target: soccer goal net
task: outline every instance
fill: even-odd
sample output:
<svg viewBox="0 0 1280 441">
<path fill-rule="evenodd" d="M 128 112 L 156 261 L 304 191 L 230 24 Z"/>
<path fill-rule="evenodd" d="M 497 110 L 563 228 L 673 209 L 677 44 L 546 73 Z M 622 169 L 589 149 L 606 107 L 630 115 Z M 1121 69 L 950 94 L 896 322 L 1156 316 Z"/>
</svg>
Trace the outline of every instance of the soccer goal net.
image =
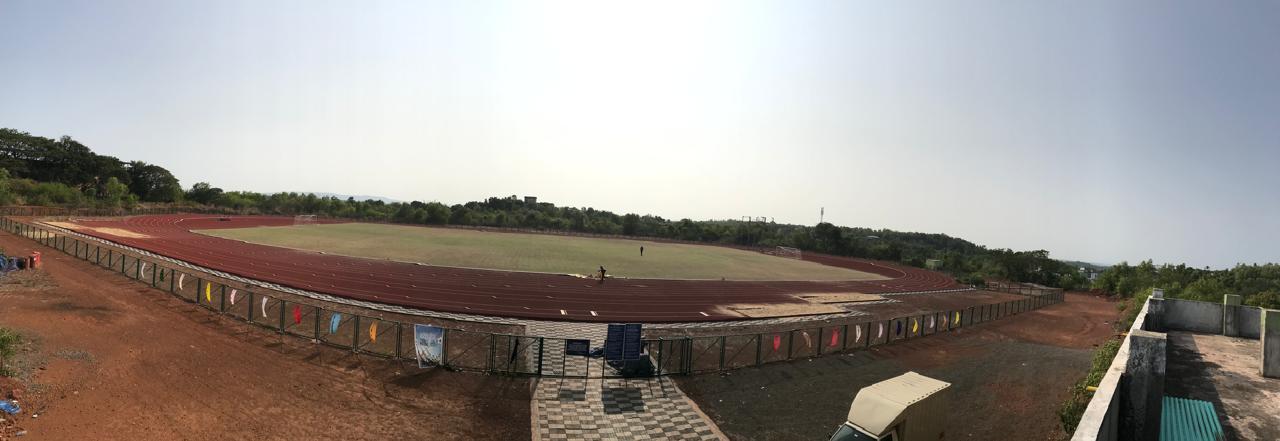
<svg viewBox="0 0 1280 441">
<path fill-rule="evenodd" d="M 298 215 L 294 217 L 294 225 L 308 225 L 316 223 L 316 215 Z"/>
<path fill-rule="evenodd" d="M 802 251 L 796 248 L 779 246 L 778 246 L 774 252 L 775 255 L 781 257 L 797 259 L 802 259 Z"/>
</svg>

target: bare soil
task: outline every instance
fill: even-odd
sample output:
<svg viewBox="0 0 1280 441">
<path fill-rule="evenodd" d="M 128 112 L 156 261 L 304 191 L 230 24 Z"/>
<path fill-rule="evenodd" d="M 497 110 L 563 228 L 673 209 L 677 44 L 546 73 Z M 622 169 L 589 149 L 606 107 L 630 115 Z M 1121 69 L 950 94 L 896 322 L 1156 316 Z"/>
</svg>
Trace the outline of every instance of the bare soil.
<svg viewBox="0 0 1280 441">
<path fill-rule="evenodd" d="M 193 440 L 266 439 L 530 439 L 530 383 L 527 379 L 432 370 L 365 356 L 274 333 L 212 314 L 164 293 L 9 234 L 0 234 L 0 248 L 14 255 L 44 250 L 44 268 L 0 277 L 0 325 L 20 331 L 28 340 L 14 361 L 20 376 L 0 382 L 0 395 L 17 395 L 24 413 L 16 418 L 6 416 L 0 440 L 23 430 L 28 433 L 20 439 L 176 439 Z"/>
<path fill-rule="evenodd" d="M 1120 315 L 1113 302 L 1086 294 L 1068 293 L 1062 304 L 950 332 L 872 348 L 844 355 L 770 364 L 716 375 L 676 377 L 680 387 L 707 413 L 732 440 L 760 440 L 824 439 L 845 419 L 849 405 L 858 389 L 911 370 L 952 383 L 947 399 L 951 402 L 946 439 L 975 439 L 1057 440 L 1065 438 L 1057 413 L 1071 386 L 1083 377 L 1089 367 L 1093 347 L 1106 341 L 1114 332 L 1111 325 Z"/>
</svg>

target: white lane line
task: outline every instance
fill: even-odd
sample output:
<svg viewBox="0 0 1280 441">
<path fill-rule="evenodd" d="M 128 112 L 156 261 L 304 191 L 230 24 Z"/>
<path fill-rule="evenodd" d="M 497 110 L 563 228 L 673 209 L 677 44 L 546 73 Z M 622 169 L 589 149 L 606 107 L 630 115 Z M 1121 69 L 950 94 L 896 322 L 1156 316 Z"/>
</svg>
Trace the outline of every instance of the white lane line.
<svg viewBox="0 0 1280 441">
<path fill-rule="evenodd" d="M 709 316 L 707 313 L 703 312 L 699 312 L 702 316 L 706 316 L 710 317 Z"/>
<path fill-rule="evenodd" d="M 561 309 L 560 311 L 561 315 L 567 315 L 567 312 L 565 310 Z"/>
</svg>

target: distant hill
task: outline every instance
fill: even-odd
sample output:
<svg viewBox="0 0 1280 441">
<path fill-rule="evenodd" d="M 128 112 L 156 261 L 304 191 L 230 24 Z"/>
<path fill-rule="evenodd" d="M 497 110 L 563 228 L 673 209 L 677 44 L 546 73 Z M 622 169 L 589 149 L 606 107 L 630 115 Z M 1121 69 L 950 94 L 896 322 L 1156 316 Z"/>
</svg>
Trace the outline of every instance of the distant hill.
<svg viewBox="0 0 1280 441">
<path fill-rule="evenodd" d="M 1112 265 L 1106 265 L 1087 262 L 1079 261 L 1062 260 L 1063 263 L 1074 267 L 1081 268 L 1087 268 L 1096 271 L 1102 271 L 1110 267 Z"/>
<path fill-rule="evenodd" d="M 302 194 L 310 193 L 322 198 L 329 197 L 333 197 L 344 200 L 351 198 L 357 201 L 373 200 L 388 203 L 399 203 L 404 201 L 386 197 L 367 195 L 350 195 L 322 192 L 297 192 Z"/>
</svg>

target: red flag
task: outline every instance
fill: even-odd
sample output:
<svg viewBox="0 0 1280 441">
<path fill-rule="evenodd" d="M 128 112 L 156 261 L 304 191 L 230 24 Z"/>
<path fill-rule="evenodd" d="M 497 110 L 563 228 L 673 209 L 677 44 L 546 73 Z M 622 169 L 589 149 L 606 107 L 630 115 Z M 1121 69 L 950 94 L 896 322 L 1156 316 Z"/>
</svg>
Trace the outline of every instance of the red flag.
<svg viewBox="0 0 1280 441">
<path fill-rule="evenodd" d="M 774 335 L 773 338 L 772 346 L 774 351 L 775 351 L 779 350 L 781 343 L 781 339 L 780 335 Z"/>
<path fill-rule="evenodd" d="M 839 331 L 840 330 L 833 330 L 831 336 L 830 342 L 829 343 L 829 347 L 835 347 L 838 345 Z"/>
<path fill-rule="evenodd" d="M 293 309 L 293 314 L 294 324 L 301 324 L 302 314 L 300 305 L 295 305 Z"/>
</svg>

